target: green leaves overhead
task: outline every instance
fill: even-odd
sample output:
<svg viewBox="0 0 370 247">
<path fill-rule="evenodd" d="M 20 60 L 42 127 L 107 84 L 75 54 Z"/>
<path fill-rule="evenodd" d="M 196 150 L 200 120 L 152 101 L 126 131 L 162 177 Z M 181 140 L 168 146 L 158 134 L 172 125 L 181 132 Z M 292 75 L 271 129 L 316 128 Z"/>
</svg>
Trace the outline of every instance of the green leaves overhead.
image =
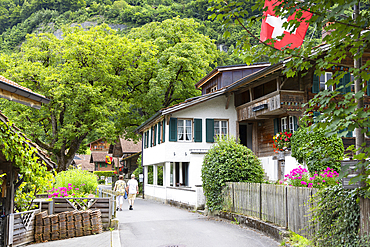
<svg viewBox="0 0 370 247">
<path fill-rule="evenodd" d="M 8 116 L 12 118 L 40 146 L 53 154 L 61 170 L 66 169 L 87 136 L 93 132 L 99 136 L 112 140 L 123 133 L 128 137 L 137 138 L 132 130 L 160 109 L 172 105 L 199 94 L 193 85 L 206 74 L 217 55 L 216 47 L 209 38 L 195 31 L 194 27 L 198 25 L 194 20 L 177 18 L 161 23 L 152 23 L 144 26 L 123 37 L 118 35 L 105 24 L 86 30 L 79 27 L 63 28 L 63 39 L 57 39 L 54 35 L 45 33 L 30 35 L 20 48 L 20 52 L 9 56 L 3 56 L 0 62 L 0 69 L 6 77 L 13 80 L 26 87 L 51 99 L 50 103 L 42 107 L 40 111 L 10 102 L 3 102 L 2 107 Z"/>
</svg>

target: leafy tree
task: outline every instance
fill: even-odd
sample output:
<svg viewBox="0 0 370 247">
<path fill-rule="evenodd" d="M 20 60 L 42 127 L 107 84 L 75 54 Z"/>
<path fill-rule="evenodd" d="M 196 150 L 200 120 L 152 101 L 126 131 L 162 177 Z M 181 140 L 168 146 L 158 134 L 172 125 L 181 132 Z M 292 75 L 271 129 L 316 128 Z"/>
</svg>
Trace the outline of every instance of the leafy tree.
<svg viewBox="0 0 370 247">
<path fill-rule="evenodd" d="M 51 100 L 50 104 L 42 106 L 41 110 L 36 110 L 9 102 L 4 102 L 4 111 L 28 133 L 37 144 L 52 154 L 56 158 L 59 171 L 66 169 L 74 157 L 82 142 L 92 130 L 98 131 L 102 136 L 111 137 L 116 136 L 123 129 L 117 130 L 112 122 L 119 114 L 127 114 L 130 110 L 128 101 L 124 101 L 125 96 L 130 94 L 128 82 L 133 81 L 143 81 L 142 76 L 147 68 L 153 67 L 153 58 L 150 51 L 154 48 L 149 42 L 133 41 L 118 36 L 106 26 L 99 26 L 86 31 L 77 27 L 64 30 L 64 39 L 58 40 L 53 34 L 42 34 L 30 36 L 21 48 L 21 52 L 13 55 L 3 62 L 3 66 L 6 70 L 6 76 L 21 83 L 31 89 L 44 95 Z"/>
<path fill-rule="evenodd" d="M 0 122 L 0 151 L 5 158 L 13 164 L 14 166 L 19 168 L 19 174 L 21 174 L 20 182 L 20 185 L 16 191 L 15 202 L 15 208 L 19 211 L 23 211 L 30 210 L 32 205 L 32 201 L 36 198 L 36 194 L 45 191 L 50 188 L 52 179 L 53 181 L 52 173 L 47 171 L 46 164 L 42 161 L 36 155 L 38 151 L 34 148 L 28 145 L 27 141 L 22 134 L 15 132 L 11 122 L 6 123 Z"/>
<path fill-rule="evenodd" d="M 332 91 L 323 90 L 310 103 L 307 112 L 315 110 L 322 113 L 318 118 L 317 128 L 323 127 L 331 130 L 325 134 L 330 135 L 342 131 L 340 136 L 344 136 L 350 131 L 356 131 L 356 146 L 350 149 L 357 154 L 353 158 L 360 160 L 356 168 L 361 171 L 360 175 L 355 177 L 351 182 L 364 181 L 369 188 L 370 169 L 367 168 L 369 164 L 370 147 L 365 147 L 364 135 L 370 136 L 370 112 L 364 108 L 364 96 L 368 86 L 365 82 L 370 80 L 368 70 L 370 66 L 370 60 L 359 61 L 368 51 L 368 42 L 370 38 L 370 32 L 363 32 L 368 29 L 370 18 L 368 1 L 361 1 L 343 0 L 334 2 L 329 0 L 297 1 L 290 0 L 282 1 L 280 5 L 275 7 L 276 15 L 286 17 L 296 12 L 296 18 L 284 24 L 284 28 L 291 27 L 296 28 L 300 23 L 297 18 L 301 17 L 303 10 L 313 13 L 312 19 L 306 21 L 318 30 L 332 30 L 331 34 L 326 36 L 323 40 L 326 44 L 325 48 L 316 46 L 318 40 L 306 38 L 303 46 L 299 49 L 287 49 L 277 50 L 271 46 L 271 39 L 264 42 L 259 42 L 258 38 L 250 31 L 250 27 L 256 22 L 261 23 L 264 0 L 258 0 L 252 9 L 243 8 L 244 1 L 238 0 L 227 1 L 213 0 L 212 10 L 216 11 L 212 18 L 217 18 L 226 26 L 236 22 L 243 26 L 249 35 L 244 40 L 243 51 L 248 55 L 246 61 L 250 62 L 261 57 L 268 57 L 271 63 L 276 63 L 287 57 L 292 57 L 285 64 L 285 76 L 292 77 L 299 74 L 305 75 L 309 69 L 314 69 L 316 75 L 320 75 L 333 66 L 344 66 L 344 61 L 354 61 L 353 66 L 349 66 L 349 72 L 354 75 L 355 81 L 348 84 L 355 83 L 355 92 L 344 93 L 344 88 L 349 85 L 338 86 L 336 90 Z M 346 72 L 338 70 L 334 73 L 332 79 L 328 81 L 327 85 L 339 85 Z M 250 16 L 251 10 L 260 12 L 256 15 Z M 308 113 L 305 120 L 310 121 L 311 117 Z M 257 41 L 259 45 L 254 45 L 251 40 Z M 346 174 L 342 170 L 341 177 Z"/>
<path fill-rule="evenodd" d="M 264 172 L 259 159 L 250 149 L 238 143 L 236 143 L 234 138 L 230 137 L 231 138 L 225 138 L 219 139 L 215 145 L 213 145 L 204 158 L 202 168 L 202 180 L 204 193 L 207 199 L 206 204 L 209 210 L 213 211 L 222 209 L 222 190 L 226 183 L 227 182 L 249 182 L 258 183 L 263 182 Z"/>
<path fill-rule="evenodd" d="M 327 129 L 308 127 L 301 127 L 293 134 L 291 141 L 292 157 L 296 158 L 299 163 L 305 162 L 311 175 L 326 169 L 329 167 L 333 169 L 338 172 L 341 170 L 341 165 L 340 160 L 342 160 L 344 155 L 344 151 L 343 142 L 341 138 L 336 135 L 332 135 L 328 137 L 324 135 L 329 131 Z"/>
</svg>

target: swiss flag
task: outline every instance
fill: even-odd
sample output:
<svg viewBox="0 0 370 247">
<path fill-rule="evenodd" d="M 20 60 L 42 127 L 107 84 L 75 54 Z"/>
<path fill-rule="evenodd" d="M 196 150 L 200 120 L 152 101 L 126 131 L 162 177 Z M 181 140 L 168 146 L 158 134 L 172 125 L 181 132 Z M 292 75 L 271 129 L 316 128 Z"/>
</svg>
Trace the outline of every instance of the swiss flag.
<svg viewBox="0 0 370 247">
<path fill-rule="evenodd" d="M 275 16 L 274 7 L 280 4 L 278 0 L 265 0 L 265 7 L 268 7 L 268 11 L 264 12 L 264 17 L 262 21 L 261 31 L 260 36 L 261 41 L 265 41 L 268 39 L 273 39 L 277 41 L 273 44 L 275 48 L 280 49 L 286 45 L 291 44 L 288 48 L 293 49 L 301 46 L 302 44 L 308 28 L 308 23 L 304 22 L 312 18 L 312 13 L 306 11 L 302 11 L 302 15 L 300 19 L 301 23 L 297 29 L 290 33 L 291 30 L 286 30 L 282 25 L 284 23 L 294 19 L 295 18 L 295 14 L 287 18 L 282 18 Z M 278 40 L 277 37 L 281 36 L 284 32 L 285 36 L 280 40 Z"/>
</svg>

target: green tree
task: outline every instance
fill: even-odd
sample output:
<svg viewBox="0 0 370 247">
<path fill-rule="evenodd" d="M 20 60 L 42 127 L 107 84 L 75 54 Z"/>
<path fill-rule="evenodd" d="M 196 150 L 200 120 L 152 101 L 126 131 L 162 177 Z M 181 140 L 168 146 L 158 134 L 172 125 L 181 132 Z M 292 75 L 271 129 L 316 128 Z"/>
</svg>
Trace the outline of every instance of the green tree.
<svg viewBox="0 0 370 247">
<path fill-rule="evenodd" d="M 250 149 L 236 142 L 233 137 L 220 139 L 213 145 L 204 158 L 202 168 L 202 180 L 204 193 L 207 199 L 206 204 L 210 211 L 218 210 L 222 210 L 222 190 L 226 183 L 227 182 L 247 182 L 258 183 L 263 182 L 264 172 L 259 159 Z"/>
<path fill-rule="evenodd" d="M 353 66 L 349 66 L 349 72 L 353 74 L 355 80 L 348 84 L 355 84 L 355 92 L 344 93 L 344 88 L 349 85 L 338 86 L 336 90 L 332 91 L 323 90 L 309 103 L 308 112 L 319 106 L 316 110 L 321 112 L 318 121 L 317 128 L 326 128 L 330 130 L 326 135 L 333 135 L 342 130 L 339 136 L 345 136 L 350 131 L 356 131 L 356 146 L 349 148 L 355 153 L 354 158 L 360 160 L 356 167 L 362 173 L 351 180 L 352 182 L 363 181 L 369 186 L 370 169 L 367 168 L 369 164 L 370 147 L 365 147 L 364 135 L 370 136 L 370 112 L 364 108 L 364 96 L 369 86 L 364 82 L 370 81 L 370 76 L 368 72 L 370 65 L 370 60 L 358 61 L 368 53 L 368 42 L 370 38 L 369 29 L 370 14 L 368 1 L 358 0 L 348 0 L 332 1 L 328 0 L 298 1 L 288 0 L 282 1 L 280 5 L 275 7 L 276 15 L 286 17 L 296 12 L 296 18 L 284 24 L 285 28 L 291 27 L 295 29 L 300 23 L 297 18 L 301 18 L 303 10 L 313 13 L 312 19 L 306 21 L 318 30 L 333 31 L 322 40 L 327 44 L 316 48 L 317 40 L 306 38 L 303 46 L 299 49 L 287 49 L 277 50 L 270 45 L 271 39 L 254 46 L 251 40 L 258 41 L 258 37 L 252 35 L 249 28 L 256 22 L 261 23 L 264 4 L 265 0 L 257 0 L 252 9 L 242 8 L 245 2 L 241 0 L 224 1 L 218 0 L 213 0 L 213 5 L 210 9 L 215 11 L 212 17 L 222 21 L 223 25 L 227 26 L 237 22 L 244 27 L 248 34 L 244 39 L 243 52 L 248 55 L 246 61 L 250 62 L 261 57 L 268 57 L 271 63 L 276 63 L 287 57 L 292 57 L 286 61 L 284 73 L 290 78 L 299 74 L 305 75 L 309 69 L 314 69 L 316 75 L 320 75 L 333 66 L 344 66 L 344 60 L 354 60 Z M 335 71 L 332 79 L 328 81 L 327 85 L 340 85 L 340 81 L 347 72 L 343 71 Z M 255 15 L 250 17 L 251 10 L 259 12 Z M 345 175 L 346 168 L 341 171 L 341 177 Z M 305 120 L 310 121 L 311 117 L 308 113 Z"/>
<path fill-rule="evenodd" d="M 338 172 L 341 170 L 341 165 L 340 160 L 342 160 L 344 155 L 344 151 L 343 142 L 341 138 L 336 135 L 332 135 L 328 137 L 324 136 L 328 131 L 327 129 L 308 127 L 301 127 L 296 131 L 295 131 L 291 139 L 291 143 L 292 157 L 296 158 L 299 163 L 303 164 L 304 161 L 311 175 L 326 169 L 328 166 Z"/>
<path fill-rule="evenodd" d="M 31 89 L 44 95 L 51 100 L 50 104 L 42 106 L 40 110 L 36 110 L 9 102 L 4 102 L 4 110 L 40 146 L 52 154 L 57 161 L 59 171 L 66 169 L 74 157 L 82 142 L 91 131 L 95 130 L 107 138 L 115 136 L 123 129 L 117 130 L 112 122 L 119 114 L 126 114 L 130 111 L 129 107 L 130 101 L 124 101 L 125 96 L 129 94 L 129 81 L 141 81 L 146 68 L 150 68 L 154 61 L 150 51 L 154 48 L 149 42 L 133 41 L 118 36 L 106 26 L 99 26 L 86 31 L 78 27 L 64 29 L 64 37 L 61 41 L 51 34 L 31 35 L 22 46 L 21 51 L 4 60 L 2 64 L 6 71 L 5 75 L 9 78 L 19 82 Z"/>
</svg>

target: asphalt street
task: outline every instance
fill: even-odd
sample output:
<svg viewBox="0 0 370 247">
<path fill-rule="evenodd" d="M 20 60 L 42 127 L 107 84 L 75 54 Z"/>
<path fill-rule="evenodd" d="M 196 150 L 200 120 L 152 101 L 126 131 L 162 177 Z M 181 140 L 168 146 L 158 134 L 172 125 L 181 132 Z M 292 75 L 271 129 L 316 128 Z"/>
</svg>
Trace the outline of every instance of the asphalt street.
<svg viewBox="0 0 370 247">
<path fill-rule="evenodd" d="M 120 223 L 119 228 L 120 239 L 122 247 L 216 247 L 220 246 L 235 247 L 275 247 L 280 246 L 278 242 L 254 230 L 248 228 L 244 228 L 225 220 L 213 219 L 194 212 L 192 212 L 149 200 L 136 199 L 134 207 L 134 210 L 128 210 L 128 205 L 126 200 L 124 210 L 116 213 Z"/>
</svg>

